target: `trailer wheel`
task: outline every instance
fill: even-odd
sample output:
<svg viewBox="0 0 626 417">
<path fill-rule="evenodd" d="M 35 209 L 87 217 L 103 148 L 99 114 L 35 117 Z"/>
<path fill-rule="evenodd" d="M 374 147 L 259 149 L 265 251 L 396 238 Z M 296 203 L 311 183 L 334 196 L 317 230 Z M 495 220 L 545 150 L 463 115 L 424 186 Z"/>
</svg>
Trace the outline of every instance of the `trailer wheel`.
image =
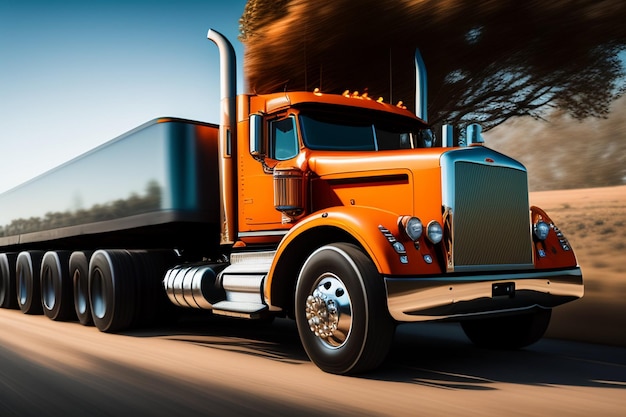
<svg viewBox="0 0 626 417">
<path fill-rule="evenodd" d="M 16 259 L 17 255 L 13 253 L 6 254 L 1 252 L 0 257 L 0 308 L 14 309 L 18 308 L 16 292 L 16 273 L 15 275 Z"/>
<path fill-rule="evenodd" d="M 44 314 L 51 319 L 57 321 L 67 321 L 75 318 L 73 306 L 73 293 L 72 284 L 69 273 L 69 252 L 65 251 L 55 252 L 51 251 L 45 253 L 42 260 L 40 277 L 41 279 L 41 299 Z"/>
<path fill-rule="evenodd" d="M 92 254 L 88 252 L 73 252 L 70 257 L 69 262 L 69 275 L 72 280 L 74 307 L 75 312 L 79 322 L 83 325 L 92 325 L 93 323 L 89 299 L 89 289 L 88 285 L 89 269 L 89 256 Z"/>
<path fill-rule="evenodd" d="M 98 250 L 92 256 L 89 265 L 89 298 L 93 320 L 96 327 L 103 332 L 114 332 L 126 329 L 132 324 L 134 317 L 134 311 L 136 298 L 134 269 L 131 256 L 126 250 Z"/>
<path fill-rule="evenodd" d="M 462 328 L 468 338 L 477 346 L 494 349 L 519 349 L 537 342 L 543 336 L 549 325 L 551 314 L 551 310 L 540 310 L 535 312 L 518 315 L 466 321 L 461 322 Z"/>
<path fill-rule="evenodd" d="M 32 251 L 19 253 L 16 262 L 16 280 L 17 300 L 20 310 L 25 314 L 42 314 L 43 310 L 41 301 L 40 280 L 39 274 L 41 267 L 41 262 L 43 255 L 43 251 Z"/>
<path fill-rule="evenodd" d="M 296 287 L 295 314 L 300 338 L 309 358 L 323 371 L 336 374 L 354 374 L 376 368 L 386 358 L 395 330 L 395 325 L 388 312 L 385 299 L 385 289 L 381 278 L 371 260 L 356 246 L 344 243 L 337 243 L 319 248 L 306 261 L 299 275 Z"/>
</svg>

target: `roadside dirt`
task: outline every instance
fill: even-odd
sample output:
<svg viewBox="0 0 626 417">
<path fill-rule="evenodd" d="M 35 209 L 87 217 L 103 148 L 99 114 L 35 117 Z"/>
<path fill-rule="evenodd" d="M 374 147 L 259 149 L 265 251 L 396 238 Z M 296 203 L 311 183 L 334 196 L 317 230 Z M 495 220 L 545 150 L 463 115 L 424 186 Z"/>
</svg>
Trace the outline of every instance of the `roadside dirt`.
<svg viewBox="0 0 626 417">
<path fill-rule="evenodd" d="M 573 248 L 583 272 L 583 277 L 585 284 L 585 294 L 582 299 L 554 309 L 552 322 L 546 336 L 558 338 L 621 346 L 626 346 L 626 186 L 613 187 L 535 192 L 530 195 L 530 204 L 542 207 L 565 234 Z"/>
</svg>

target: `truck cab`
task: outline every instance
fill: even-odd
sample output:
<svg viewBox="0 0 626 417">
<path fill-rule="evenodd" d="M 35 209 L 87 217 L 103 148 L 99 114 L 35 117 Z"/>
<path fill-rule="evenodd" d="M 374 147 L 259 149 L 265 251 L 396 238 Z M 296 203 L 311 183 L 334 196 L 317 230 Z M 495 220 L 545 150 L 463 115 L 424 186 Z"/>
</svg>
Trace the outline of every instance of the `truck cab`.
<svg viewBox="0 0 626 417">
<path fill-rule="evenodd" d="M 265 267 L 252 286 L 262 287 L 263 294 L 246 308 L 229 303 L 225 312 L 219 303 L 214 307 L 218 313 L 231 315 L 280 314 L 295 317 L 307 353 L 322 369 L 336 373 L 351 373 L 371 366 L 373 359 L 354 358 L 360 350 L 380 360 L 388 346 L 394 323 L 438 320 L 459 321 L 469 338 L 477 344 L 492 347 L 519 348 L 537 341 L 547 329 L 552 308 L 583 295 L 582 276 L 573 252 L 564 235 L 541 209 L 529 206 L 527 172 L 522 164 L 485 146 L 480 139 L 465 147 L 444 146 L 426 122 L 404 108 L 351 92 L 335 95 L 314 91 L 238 97 L 237 132 L 238 232 L 233 254 L 238 258 L 265 256 Z M 228 282 L 231 271 L 242 280 L 242 263 L 225 268 L 221 276 Z M 376 347 L 369 348 L 364 336 L 376 331 Z M 360 323 L 375 314 L 374 324 Z"/>
</svg>

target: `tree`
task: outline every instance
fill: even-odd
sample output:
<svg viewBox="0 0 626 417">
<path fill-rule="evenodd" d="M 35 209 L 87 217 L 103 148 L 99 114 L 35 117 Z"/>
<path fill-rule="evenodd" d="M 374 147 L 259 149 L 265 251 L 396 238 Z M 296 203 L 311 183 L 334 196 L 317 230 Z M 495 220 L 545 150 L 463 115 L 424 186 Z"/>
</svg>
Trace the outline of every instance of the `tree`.
<svg viewBox="0 0 626 417">
<path fill-rule="evenodd" d="M 543 117 L 552 109 L 558 109 L 579 120 L 589 117 L 606 117 L 613 101 L 623 95 L 626 75 L 624 65 L 618 54 L 626 49 L 626 2 L 619 0 L 565 0 L 541 1 L 487 0 L 480 2 L 469 0 L 335 0 L 331 2 L 319 0 L 249 0 L 240 22 L 240 38 L 246 45 L 245 70 L 250 90 L 260 93 L 320 87 L 323 92 L 342 93 L 345 89 L 367 91 L 371 97 L 384 96 L 387 102 L 402 100 L 411 109 L 414 105 L 414 50 L 419 48 L 428 69 L 428 96 L 429 122 L 435 125 L 446 123 L 458 125 L 477 122 L 488 130 L 515 116 Z"/>
</svg>

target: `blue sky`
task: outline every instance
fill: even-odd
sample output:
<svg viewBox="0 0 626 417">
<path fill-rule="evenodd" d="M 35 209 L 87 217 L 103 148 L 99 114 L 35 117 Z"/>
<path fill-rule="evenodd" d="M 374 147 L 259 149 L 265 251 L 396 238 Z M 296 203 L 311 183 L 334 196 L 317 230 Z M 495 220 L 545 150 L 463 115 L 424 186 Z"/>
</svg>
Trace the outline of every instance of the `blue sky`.
<svg viewBox="0 0 626 417">
<path fill-rule="evenodd" d="M 242 70 L 243 46 L 237 39 L 239 19 L 245 6 L 246 0 L 114 1 L 71 1 L 0 0 L 0 193 L 99 145 L 153 118 L 171 116 L 217 123 L 219 114 L 219 60 L 217 48 L 206 37 L 208 29 L 212 28 L 224 34 L 235 45 L 238 61 L 238 92 L 242 92 Z"/>
</svg>

